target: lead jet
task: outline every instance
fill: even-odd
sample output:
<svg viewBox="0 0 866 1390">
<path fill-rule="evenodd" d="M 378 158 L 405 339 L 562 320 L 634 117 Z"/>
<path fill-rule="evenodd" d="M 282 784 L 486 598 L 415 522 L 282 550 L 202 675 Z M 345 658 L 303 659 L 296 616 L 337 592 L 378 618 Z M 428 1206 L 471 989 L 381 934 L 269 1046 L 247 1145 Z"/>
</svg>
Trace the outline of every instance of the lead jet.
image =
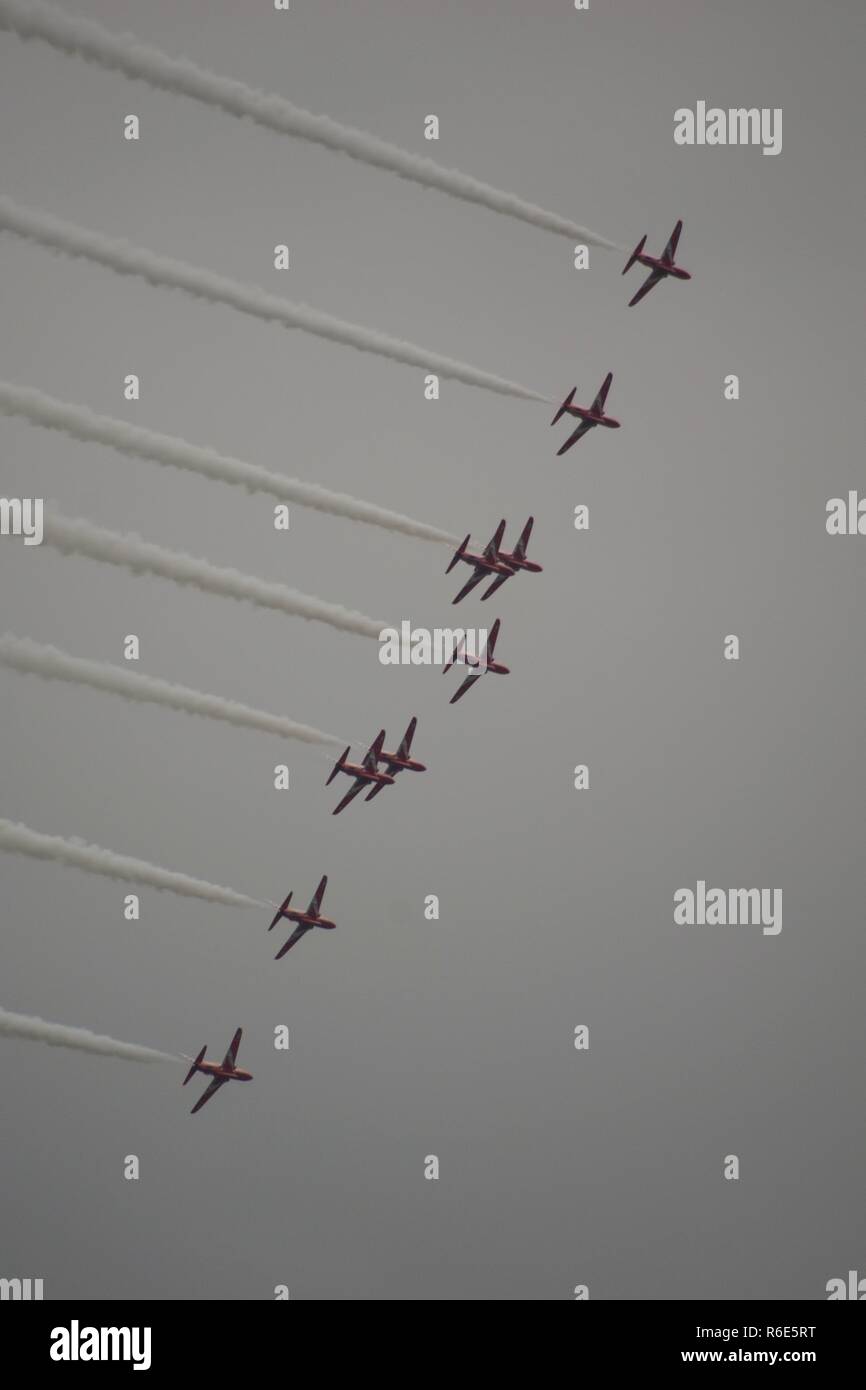
<svg viewBox="0 0 866 1390">
<path fill-rule="evenodd" d="M 647 236 L 643 237 L 631 255 L 621 274 L 626 274 L 635 262 L 651 269 L 651 273 L 629 302 L 629 307 L 636 305 L 657 284 L 663 279 L 670 277 L 685 281 L 692 279 L 691 274 L 675 264 L 674 259 L 683 224 L 679 219 L 660 258 L 652 257 L 643 251 Z"/>
<path fill-rule="evenodd" d="M 393 784 L 394 776 L 387 772 L 378 771 L 378 763 L 381 756 L 386 731 L 382 729 L 363 757 L 361 764 L 353 764 L 347 761 L 352 745 L 348 746 L 335 765 L 325 784 L 330 784 L 340 771 L 355 778 L 355 782 L 331 814 L 339 814 L 358 794 L 363 788 Z"/>
<path fill-rule="evenodd" d="M 514 568 L 504 563 L 499 556 L 499 548 L 503 540 L 506 524 L 504 518 L 499 524 L 492 538 L 480 553 L 473 553 L 467 549 L 472 533 L 467 535 L 453 556 L 445 572 L 450 572 L 459 561 L 473 566 L 473 573 L 453 600 L 453 604 L 457 604 L 484 580 L 492 576 L 502 583 L 515 572 Z M 482 597 L 489 596 L 490 591 Z"/>
<path fill-rule="evenodd" d="M 242 1028 L 237 1028 L 228 1050 L 222 1063 L 205 1061 L 206 1045 L 195 1059 L 186 1057 L 192 1064 L 182 1084 L 186 1085 L 197 1072 L 211 1076 L 212 1080 L 189 1113 L 194 1114 L 229 1080 L 248 1081 L 253 1079 L 251 1072 L 236 1067 L 236 1059 L 242 1035 Z"/>
<path fill-rule="evenodd" d="M 561 404 L 550 424 L 555 425 L 564 413 L 582 420 L 580 425 L 557 451 L 557 456 L 561 456 L 593 428 L 600 426 L 611 429 L 620 428 L 620 422 L 605 413 L 604 407 L 612 381 L 612 373 L 609 372 L 590 407 L 575 406 L 572 402 L 577 388 L 573 389 Z"/>
<path fill-rule="evenodd" d="M 335 929 L 336 923 L 321 916 L 319 911 L 328 881 L 326 874 L 321 879 L 306 912 L 288 909 L 294 893 L 290 892 L 278 909 L 268 929 L 270 931 L 282 918 L 297 924 L 293 933 L 277 954 L 276 960 L 280 959 L 310 930 L 315 927 L 330 930 Z"/>
<path fill-rule="evenodd" d="M 417 725 L 417 717 L 413 716 L 396 753 L 389 753 L 383 749 L 378 756 L 378 762 L 384 764 L 393 781 L 402 770 L 421 771 L 427 770 L 425 765 L 411 758 L 410 753 L 412 742 Z M 370 801 L 382 790 L 386 783 L 377 783 L 369 792 L 365 800 Z"/>
<path fill-rule="evenodd" d="M 454 705 L 487 671 L 494 674 L 510 674 L 509 667 L 492 659 L 500 627 L 500 622 L 498 618 L 490 631 L 485 650 L 478 658 L 470 657 L 465 648 L 465 637 L 460 638 L 443 670 L 446 674 L 454 664 L 461 663 L 473 668 L 449 702 Z"/>
</svg>

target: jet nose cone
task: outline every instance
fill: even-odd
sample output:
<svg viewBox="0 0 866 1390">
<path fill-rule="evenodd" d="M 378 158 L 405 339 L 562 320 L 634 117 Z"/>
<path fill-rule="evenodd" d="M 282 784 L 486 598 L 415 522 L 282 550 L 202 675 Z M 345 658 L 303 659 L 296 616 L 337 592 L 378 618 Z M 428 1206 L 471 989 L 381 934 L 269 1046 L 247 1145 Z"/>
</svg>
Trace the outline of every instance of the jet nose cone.
<svg viewBox="0 0 866 1390">
<path fill-rule="evenodd" d="M 510 674 L 510 668 L 503 664 L 498 664 L 497 670 L 501 674 Z"/>
</svg>

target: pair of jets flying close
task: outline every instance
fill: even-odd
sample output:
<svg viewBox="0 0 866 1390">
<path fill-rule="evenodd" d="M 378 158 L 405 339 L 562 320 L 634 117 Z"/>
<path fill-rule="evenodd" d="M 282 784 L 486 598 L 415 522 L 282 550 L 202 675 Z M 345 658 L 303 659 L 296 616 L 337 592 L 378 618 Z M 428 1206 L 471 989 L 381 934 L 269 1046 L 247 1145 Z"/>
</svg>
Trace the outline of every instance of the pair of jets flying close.
<svg viewBox="0 0 866 1390">
<path fill-rule="evenodd" d="M 642 238 L 632 253 L 622 273 L 627 273 L 635 262 L 650 269 L 650 274 L 629 302 L 629 307 L 636 305 L 660 282 L 669 277 L 680 280 L 690 280 L 691 275 L 675 263 L 675 255 L 683 224 L 679 219 L 660 258 L 653 257 L 644 251 L 646 236 Z M 575 386 L 558 408 L 551 424 L 556 424 L 564 413 L 580 420 L 580 424 L 557 451 L 557 456 L 562 456 L 592 429 L 600 426 L 611 429 L 620 428 L 620 422 L 605 413 L 605 404 L 612 381 L 612 373 L 608 373 L 596 397 L 589 407 L 573 405 Z"/>
<path fill-rule="evenodd" d="M 418 719 L 413 717 L 395 754 L 384 751 L 385 730 L 381 730 L 358 765 L 348 762 L 349 746 L 331 771 L 327 784 L 341 771 L 354 778 L 353 784 L 333 812 L 338 815 L 365 787 L 369 790 L 365 800 L 371 800 L 385 787 L 393 784 L 398 773 L 403 770 L 424 771 L 426 766 L 411 758 L 410 751 Z M 473 567 L 472 575 L 452 602 L 458 603 L 486 578 L 494 580 L 481 598 L 486 600 L 521 569 L 538 574 L 543 567 L 526 559 L 526 550 L 534 520 L 530 516 L 513 552 L 501 550 L 506 524 L 503 519 L 492 538 L 480 553 L 469 552 L 469 534 L 454 554 L 446 573 L 460 561 Z M 666 277 L 689 281 L 692 276 L 673 261 L 682 228 L 681 219 L 676 225 L 660 259 L 644 253 L 645 235 L 638 244 L 621 273 L 625 274 L 636 262 L 650 269 L 650 274 L 628 304 L 632 308 Z M 253 1075 L 236 1064 L 243 1029 L 237 1028 L 222 1064 L 205 1060 L 206 1046 L 191 1063 L 184 1085 L 198 1072 L 211 1077 L 210 1083 L 191 1111 L 194 1115 L 228 1080 L 249 1081 Z M 566 413 L 582 421 L 558 451 L 560 457 L 594 427 L 619 428 L 619 422 L 604 413 L 613 374 L 609 372 L 590 408 L 573 405 L 575 386 L 557 410 L 552 425 Z M 282 918 L 295 924 L 295 929 L 275 958 L 280 959 L 314 927 L 333 931 L 337 924 L 319 914 L 328 879 L 324 874 L 305 912 L 290 908 L 292 891 L 280 905 L 268 929 L 273 929 Z M 509 668 L 494 660 L 494 651 L 500 627 L 498 618 L 490 631 L 484 654 L 475 659 L 468 654 L 462 637 L 444 668 L 445 673 L 457 662 L 473 668 L 450 702 L 455 703 L 484 673 L 509 674 Z"/>
<path fill-rule="evenodd" d="M 237 1066 L 237 1057 L 243 1029 L 238 1028 L 221 1063 L 206 1060 L 206 1046 L 202 1048 L 196 1058 L 185 1057 L 191 1064 L 182 1085 L 186 1085 L 197 1073 L 211 1077 L 210 1082 L 190 1112 L 195 1115 L 229 1080 L 248 1081 L 253 1079 L 251 1072 Z M 310 930 L 315 927 L 331 930 L 336 927 L 336 923 L 320 915 L 320 909 L 327 882 L 326 874 L 320 882 L 306 912 L 290 909 L 289 905 L 293 895 L 291 891 L 277 910 L 268 930 L 270 930 L 283 918 L 296 924 L 293 934 L 281 949 L 275 959 L 279 959 Z"/>
</svg>

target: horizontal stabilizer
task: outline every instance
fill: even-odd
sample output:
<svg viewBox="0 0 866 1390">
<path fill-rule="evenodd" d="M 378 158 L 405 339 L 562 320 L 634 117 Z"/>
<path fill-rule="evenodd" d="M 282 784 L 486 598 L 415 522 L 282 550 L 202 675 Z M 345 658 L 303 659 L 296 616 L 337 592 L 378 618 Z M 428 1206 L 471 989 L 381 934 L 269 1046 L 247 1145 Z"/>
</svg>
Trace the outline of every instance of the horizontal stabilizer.
<svg viewBox="0 0 866 1390">
<path fill-rule="evenodd" d="M 333 769 L 327 780 L 326 785 L 330 784 L 336 776 L 343 768 L 351 750 L 351 744 L 345 750 L 336 764 Z"/>
<path fill-rule="evenodd" d="M 182 1084 L 186 1085 L 195 1074 L 204 1058 L 206 1053 L 206 1046 L 201 1049 L 196 1059 L 194 1060 Z"/>
<path fill-rule="evenodd" d="M 462 559 L 471 538 L 471 532 L 465 538 L 453 556 L 447 568 L 446 573 L 450 573 L 456 564 Z"/>
<path fill-rule="evenodd" d="M 644 235 L 632 253 L 627 263 L 622 272 L 623 275 L 629 271 L 643 250 L 647 237 Z"/>
<path fill-rule="evenodd" d="M 575 386 L 561 404 L 551 422 L 551 425 L 555 425 L 562 416 L 568 409 L 574 398 L 577 389 Z"/>
</svg>

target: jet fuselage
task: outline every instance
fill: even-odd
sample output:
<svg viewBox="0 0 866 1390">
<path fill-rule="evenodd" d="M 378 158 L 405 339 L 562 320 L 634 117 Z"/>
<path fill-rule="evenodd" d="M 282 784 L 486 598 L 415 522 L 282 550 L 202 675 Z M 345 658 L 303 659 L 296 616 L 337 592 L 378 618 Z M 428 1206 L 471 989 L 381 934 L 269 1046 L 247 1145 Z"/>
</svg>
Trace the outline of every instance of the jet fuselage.
<svg viewBox="0 0 866 1390">
<path fill-rule="evenodd" d="M 691 274 L 677 265 L 670 264 L 659 258 L 653 257 L 645 253 L 641 253 L 635 257 L 636 262 L 650 269 L 655 270 L 667 276 L 686 281 L 692 278 Z"/>
</svg>

